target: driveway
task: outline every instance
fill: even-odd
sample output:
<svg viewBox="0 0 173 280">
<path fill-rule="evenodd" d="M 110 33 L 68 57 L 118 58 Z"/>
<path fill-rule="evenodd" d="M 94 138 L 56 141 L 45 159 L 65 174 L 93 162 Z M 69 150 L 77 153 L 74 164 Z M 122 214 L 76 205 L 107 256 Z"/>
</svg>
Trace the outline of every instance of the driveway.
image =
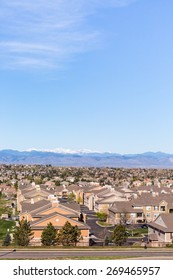
<svg viewBox="0 0 173 280">
<path fill-rule="evenodd" d="M 113 230 L 114 229 L 114 225 L 113 227 L 102 227 L 97 224 L 98 218 L 96 217 L 96 213 L 94 211 L 90 210 L 85 206 L 84 207 L 83 205 L 81 209 L 83 213 L 87 214 L 87 218 L 86 223 L 90 226 L 91 230 L 90 229 L 91 237 L 98 245 L 102 245 L 105 238 L 105 236 L 110 236 L 111 234 L 109 230 Z"/>
</svg>

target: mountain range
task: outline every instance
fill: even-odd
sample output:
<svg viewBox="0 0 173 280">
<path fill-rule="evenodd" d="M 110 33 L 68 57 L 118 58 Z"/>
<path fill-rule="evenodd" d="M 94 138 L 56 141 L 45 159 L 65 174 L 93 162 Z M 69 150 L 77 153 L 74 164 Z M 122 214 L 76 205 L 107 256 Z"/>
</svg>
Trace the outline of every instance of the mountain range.
<svg viewBox="0 0 173 280">
<path fill-rule="evenodd" d="M 7 149 L 9 150 L 0 150 L 0 164 L 26 164 L 30 165 L 34 164 L 45 165 L 60 166 L 83 167 L 101 167 L 134 168 L 173 168 L 173 154 L 169 154 L 161 152 L 149 152 L 138 154 L 125 154 L 125 155 L 114 153 L 106 153 L 87 151 L 88 150 L 80 151 L 74 151 L 59 149 L 46 151 L 36 150 L 32 150 L 22 151 L 13 150 Z"/>
</svg>

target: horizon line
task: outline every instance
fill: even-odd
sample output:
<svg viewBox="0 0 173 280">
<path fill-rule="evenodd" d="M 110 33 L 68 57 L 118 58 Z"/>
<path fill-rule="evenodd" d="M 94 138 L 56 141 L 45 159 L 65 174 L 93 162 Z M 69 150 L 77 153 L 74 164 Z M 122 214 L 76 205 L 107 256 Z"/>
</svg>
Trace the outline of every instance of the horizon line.
<svg viewBox="0 0 173 280">
<path fill-rule="evenodd" d="M 21 149 L 21 150 L 13 148 L 1 148 L 0 151 L 9 151 L 26 152 L 33 152 L 31 151 L 39 152 L 56 153 L 73 154 L 91 154 L 95 153 L 102 154 L 110 154 L 127 155 L 131 155 L 146 154 L 150 153 L 155 154 L 160 154 L 158 153 L 164 154 L 168 154 L 172 155 L 173 153 L 169 152 L 157 151 L 150 151 L 152 150 L 141 152 L 133 152 L 123 153 L 111 151 L 102 151 L 86 149 L 69 149 L 63 148 L 45 149 L 36 149 L 38 148 Z"/>
</svg>

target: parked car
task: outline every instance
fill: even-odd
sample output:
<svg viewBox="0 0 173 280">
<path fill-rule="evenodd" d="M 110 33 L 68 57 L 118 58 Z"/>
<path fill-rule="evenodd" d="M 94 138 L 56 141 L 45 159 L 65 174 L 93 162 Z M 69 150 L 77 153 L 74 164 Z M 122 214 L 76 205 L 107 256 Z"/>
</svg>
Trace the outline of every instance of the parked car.
<svg viewBox="0 0 173 280">
<path fill-rule="evenodd" d="M 108 246 L 115 246 L 115 243 L 111 242 L 110 243 L 109 241 Z"/>
<path fill-rule="evenodd" d="M 126 225 L 130 225 L 131 223 L 131 221 L 126 221 Z"/>
</svg>

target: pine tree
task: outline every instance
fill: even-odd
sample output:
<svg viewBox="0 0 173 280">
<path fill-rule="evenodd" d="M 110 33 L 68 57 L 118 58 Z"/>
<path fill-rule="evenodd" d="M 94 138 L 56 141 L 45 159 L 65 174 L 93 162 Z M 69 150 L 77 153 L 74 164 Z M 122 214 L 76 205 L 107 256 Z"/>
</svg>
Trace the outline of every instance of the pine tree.
<svg viewBox="0 0 173 280">
<path fill-rule="evenodd" d="M 7 233 L 3 241 L 3 244 L 1 245 L 5 246 L 9 246 L 11 243 L 11 237 L 9 233 Z"/>
<path fill-rule="evenodd" d="M 20 221 L 19 222 L 19 226 L 16 226 L 16 228 L 14 234 L 14 242 L 16 245 L 23 246 L 28 246 L 30 242 L 33 237 L 34 233 L 32 233 L 31 227 L 29 222 L 27 220 L 23 219 Z"/>
<path fill-rule="evenodd" d="M 121 224 L 120 224 L 116 226 L 113 232 L 113 243 L 114 241 L 115 245 L 120 246 L 124 243 L 125 243 L 125 242 L 127 238 L 125 234 L 126 230 L 125 226 L 124 226 Z"/>
<path fill-rule="evenodd" d="M 78 228 L 78 226 L 73 226 L 67 221 L 60 231 L 59 230 L 58 237 L 58 243 L 63 245 L 64 246 L 68 246 L 73 245 L 71 246 L 76 246 L 77 242 L 79 242 L 81 238 L 81 232 Z"/>
<path fill-rule="evenodd" d="M 43 245 L 48 246 L 55 245 L 57 242 L 57 232 L 55 228 L 52 224 L 51 221 L 50 224 L 49 222 L 47 226 L 43 231 L 41 237 L 41 241 Z"/>
</svg>

